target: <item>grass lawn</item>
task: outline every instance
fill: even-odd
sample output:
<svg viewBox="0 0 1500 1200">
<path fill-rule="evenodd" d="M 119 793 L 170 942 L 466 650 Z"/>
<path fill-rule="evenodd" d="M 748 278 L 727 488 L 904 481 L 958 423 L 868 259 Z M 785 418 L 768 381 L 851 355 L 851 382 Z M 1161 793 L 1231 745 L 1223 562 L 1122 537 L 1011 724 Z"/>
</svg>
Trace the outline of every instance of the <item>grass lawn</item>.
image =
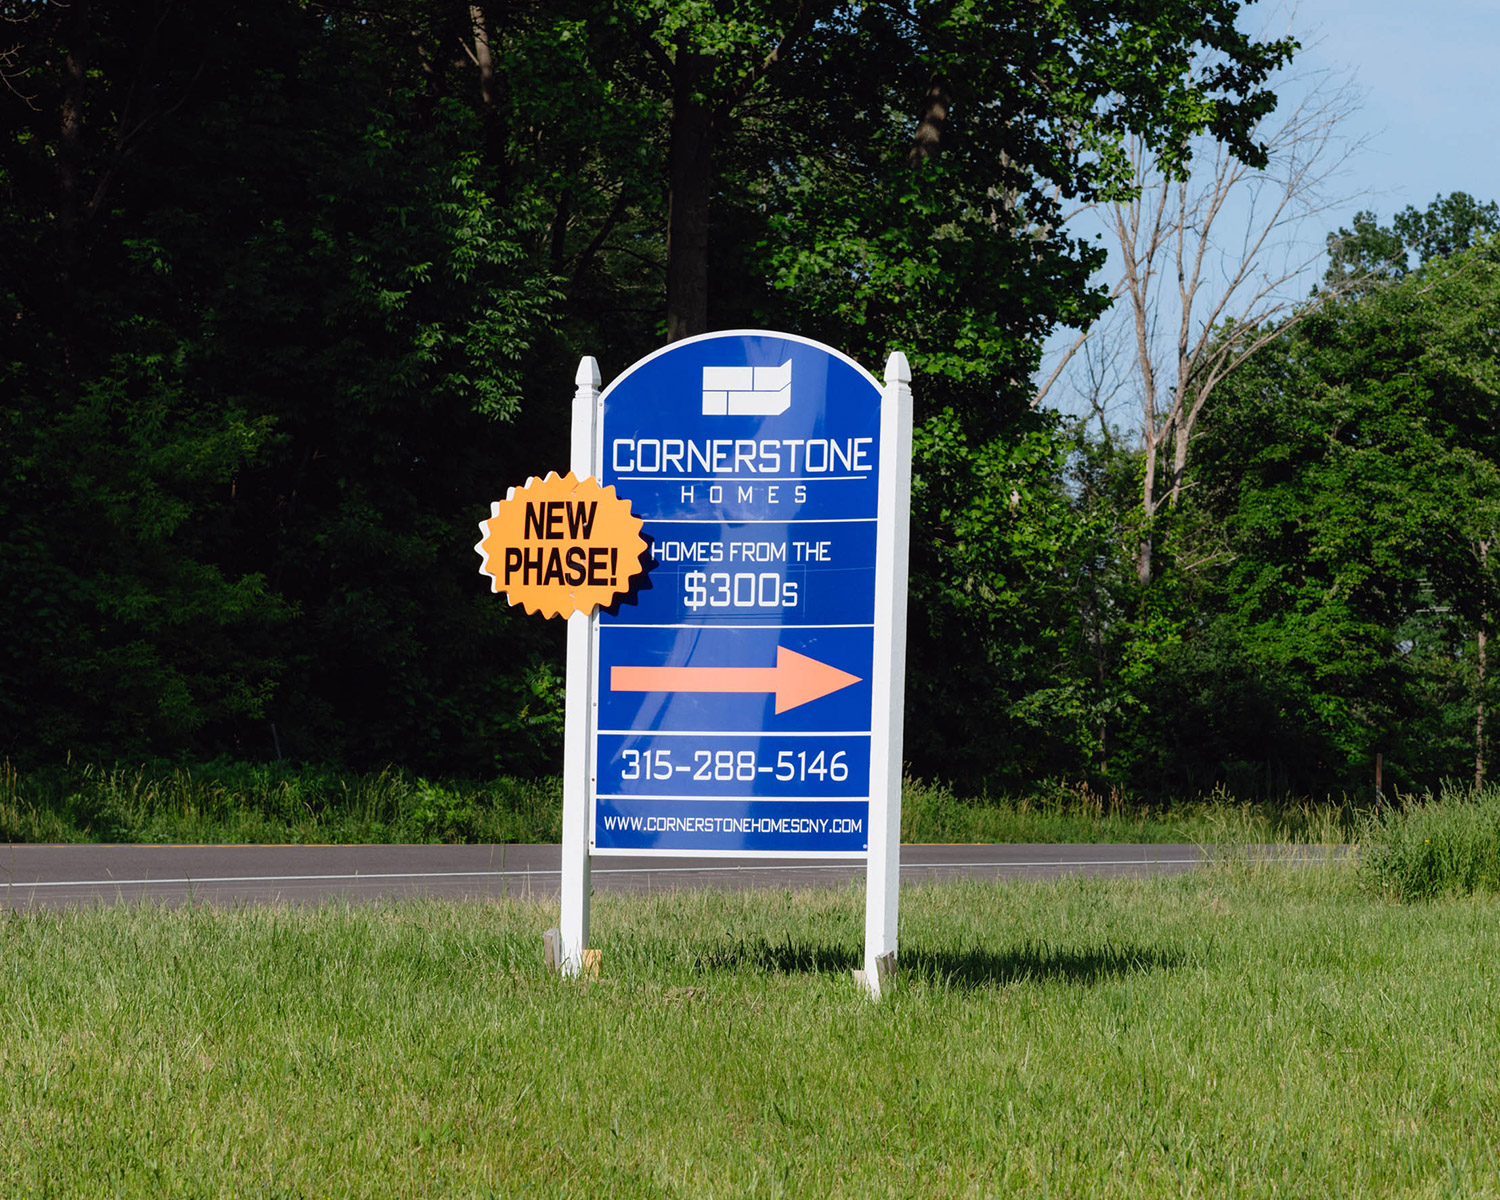
<svg viewBox="0 0 1500 1200">
<path fill-rule="evenodd" d="M 596 897 L 593 922 L 604 970 L 597 982 L 556 980 L 542 971 L 540 936 L 555 910 L 526 902 L 166 910 L 124 907 L 0 916 L 0 1196 L 1123 1196 L 1497 1195 L 1500 1133 L 1500 903 L 1488 897 L 1400 905 L 1369 892 L 1352 866 L 1292 869 L 1231 863 L 1178 879 L 913 887 L 903 893 L 902 979 L 888 1000 L 871 1005 L 849 979 L 862 941 L 862 891 Z"/>
</svg>

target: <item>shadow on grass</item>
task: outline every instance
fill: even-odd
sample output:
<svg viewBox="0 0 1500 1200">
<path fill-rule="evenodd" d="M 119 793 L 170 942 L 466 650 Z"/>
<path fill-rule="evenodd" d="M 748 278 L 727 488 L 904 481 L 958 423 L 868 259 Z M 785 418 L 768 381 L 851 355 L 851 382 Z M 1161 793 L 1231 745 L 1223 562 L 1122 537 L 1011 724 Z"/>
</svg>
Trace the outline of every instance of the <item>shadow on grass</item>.
<svg viewBox="0 0 1500 1200">
<path fill-rule="evenodd" d="M 1000 952 L 976 948 L 962 951 L 934 950 L 919 946 L 909 949 L 900 959 L 902 972 L 934 985 L 957 989 L 986 988 L 1026 982 L 1058 982 L 1087 985 L 1130 975 L 1178 969 L 1188 961 L 1185 953 L 1178 949 L 1108 943 L 1080 950 L 1054 948 L 1045 944 L 1030 943 Z"/>
<path fill-rule="evenodd" d="M 728 941 L 696 955 L 695 968 L 705 972 L 747 970 L 781 974 L 807 974 L 848 971 L 860 965 L 858 952 L 843 946 L 789 940 L 775 944 L 763 939 Z"/>
<path fill-rule="evenodd" d="M 935 950 L 919 945 L 903 950 L 900 957 L 900 975 L 934 986 L 958 990 L 991 988 L 1020 983 L 1061 982 L 1088 985 L 1129 975 L 1177 969 L 1186 964 L 1187 956 L 1181 949 L 1107 943 L 1097 947 L 1080 950 L 1054 948 L 1043 943 L 1029 943 L 1007 950 Z M 790 941 L 776 943 L 761 940 L 730 943 L 700 955 L 696 966 L 703 971 L 748 969 L 781 974 L 842 973 L 862 966 L 862 953 L 849 947 Z"/>
</svg>

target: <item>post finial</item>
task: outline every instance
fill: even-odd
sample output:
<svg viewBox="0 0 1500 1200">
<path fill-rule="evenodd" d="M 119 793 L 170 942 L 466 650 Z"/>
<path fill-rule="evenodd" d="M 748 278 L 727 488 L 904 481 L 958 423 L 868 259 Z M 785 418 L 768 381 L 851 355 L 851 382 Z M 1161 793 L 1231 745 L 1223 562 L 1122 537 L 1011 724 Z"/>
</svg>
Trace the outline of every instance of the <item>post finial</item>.
<svg viewBox="0 0 1500 1200">
<path fill-rule="evenodd" d="M 886 384 L 901 383 L 910 384 L 912 377 L 911 371 L 907 358 L 903 352 L 897 351 L 890 354 L 885 367 L 885 380 Z"/>
<path fill-rule="evenodd" d="M 602 378 L 597 360 L 592 356 L 583 356 L 580 361 L 575 377 L 575 384 L 579 387 L 589 387 L 597 389 L 601 386 Z"/>
</svg>

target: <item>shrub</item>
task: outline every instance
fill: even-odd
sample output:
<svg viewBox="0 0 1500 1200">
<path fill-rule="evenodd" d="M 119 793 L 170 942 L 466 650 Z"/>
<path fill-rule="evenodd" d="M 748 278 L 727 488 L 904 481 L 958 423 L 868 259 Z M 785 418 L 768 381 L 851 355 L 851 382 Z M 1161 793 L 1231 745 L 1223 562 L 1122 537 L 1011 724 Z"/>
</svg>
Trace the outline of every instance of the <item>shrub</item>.
<svg viewBox="0 0 1500 1200">
<path fill-rule="evenodd" d="M 1388 809 L 1369 823 L 1363 837 L 1363 869 L 1376 886 L 1405 900 L 1484 892 L 1500 892 L 1500 787 L 1465 789 L 1446 786 L 1435 800 L 1430 795 L 1397 809 Z"/>
</svg>

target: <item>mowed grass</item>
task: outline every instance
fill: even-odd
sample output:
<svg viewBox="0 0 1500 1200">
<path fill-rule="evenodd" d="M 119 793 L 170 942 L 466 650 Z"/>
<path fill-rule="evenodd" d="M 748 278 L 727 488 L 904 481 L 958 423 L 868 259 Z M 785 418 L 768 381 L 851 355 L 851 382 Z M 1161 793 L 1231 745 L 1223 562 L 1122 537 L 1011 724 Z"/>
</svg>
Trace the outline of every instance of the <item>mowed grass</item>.
<svg viewBox="0 0 1500 1200">
<path fill-rule="evenodd" d="M 0 917 L 0 1196 L 478 1196 L 763 1197 L 1496 1195 L 1500 1130 L 1500 906 L 1490 897 L 1401 905 L 1371 893 L 1352 867 L 1284 868 L 1231 863 L 1179 879 L 914 887 L 903 893 L 902 975 L 894 994 L 872 1005 L 850 980 L 862 939 L 861 890 L 595 898 L 594 931 L 604 964 L 598 981 L 560 980 L 543 972 L 540 937 L 556 910 L 530 901 L 168 910 L 126 907 Z"/>
</svg>

